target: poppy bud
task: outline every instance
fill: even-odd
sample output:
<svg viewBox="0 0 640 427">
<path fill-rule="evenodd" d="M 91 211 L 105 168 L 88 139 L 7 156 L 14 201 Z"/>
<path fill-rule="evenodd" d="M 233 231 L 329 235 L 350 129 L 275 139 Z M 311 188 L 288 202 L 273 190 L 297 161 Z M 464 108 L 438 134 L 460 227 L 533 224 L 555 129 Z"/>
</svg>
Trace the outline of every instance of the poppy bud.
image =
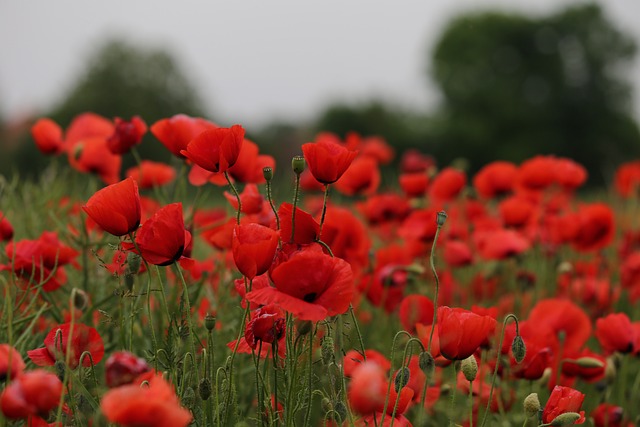
<svg viewBox="0 0 640 427">
<path fill-rule="evenodd" d="M 478 365 L 474 355 L 472 355 L 465 359 L 461 361 L 461 369 L 467 381 L 474 381 L 477 375 L 478 369 Z"/>
<path fill-rule="evenodd" d="M 405 366 L 405 367 L 400 368 L 397 372 L 394 382 L 394 386 L 397 394 L 402 388 L 406 386 L 410 379 L 410 372 L 409 368 Z"/>
<path fill-rule="evenodd" d="M 322 359 L 325 366 L 330 365 L 335 359 L 334 348 L 334 342 L 333 337 L 327 336 L 322 340 L 321 349 Z"/>
<path fill-rule="evenodd" d="M 204 319 L 204 323 L 205 327 L 208 331 L 212 331 L 215 327 L 216 323 L 216 319 L 213 315 L 209 314 L 207 314 Z"/>
<path fill-rule="evenodd" d="M 512 343 L 512 352 L 517 363 L 521 363 L 524 359 L 526 355 L 526 346 L 521 336 L 520 335 L 516 335 Z"/>
<path fill-rule="evenodd" d="M 333 408 L 333 406 L 330 400 L 331 399 L 324 397 L 321 402 L 321 406 L 324 412 L 328 412 L 332 410 Z"/>
<path fill-rule="evenodd" d="M 151 369 L 145 360 L 131 353 L 124 351 L 120 351 L 112 354 L 107 360 L 105 366 L 105 373 L 106 383 L 109 388 L 119 387 L 123 385 L 132 384 L 135 380 L 138 377 Z"/>
<path fill-rule="evenodd" d="M 590 357 L 583 357 L 579 358 L 574 361 L 579 367 L 584 368 L 601 368 L 605 366 L 603 362 L 596 358 Z"/>
<path fill-rule="evenodd" d="M 202 378 L 202 379 L 199 384 L 198 391 L 199 389 L 199 394 L 202 400 L 206 401 L 211 396 L 212 390 L 211 383 L 209 379 L 207 378 Z"/>
<path fill-rule="evenodd" d="M 437 215 L 436 222 L 439 227 L 440 225 L 440 227 L 444 225 L 446 221 L 448 216 L 444 210 L 442 210 L 437 213 Z"/>
<path fill-rule="evenodd" d="M 192 387 L 188 387 L 185 391 L 183 396 L 182 399 L 182 403 L 184 406 L 188 408 L 193 407 L 195 400 L 196 397 L 194 389 Z"/>
<path fill-rule="evenodd" d="M 61 382 L 63 383 L 66 370 L 66 366 L 64 362 L 59 360 L 54 363 L 54 368 L 56 375 Z"/>
<path fill-rule="evenodd" d="M 537 416 L 541 408 L 541 405 L 537 393 L 530 393 L 524 400 L 524 410 L 528 419 L 532 417 Z"/>
<path fill-rule="evenodd" d="M 342 401 L 337 401 L 333 406 L 334 414 L 334 418 L 337 423 L 340 424 L 347 418 L 347 409 L 345 403 Z"/>
<path fill-rule="evenodd" d="M 420 353 L 418 361 L 419 367 L 427 376 L 432 372 L 435 367 L 435 360 L 431 353 L 425 351 Z"/>
<path fill-rule="evenodd" d="M 560 415 L 553 419 L 549 426 L 568 426 L 572 425 L 582 417 L 579 413 L 572 412 L 568 412 Z"/>
<path fill-rule="evenodd" d="M 73 304 L 75 308 L 81 311 L 85 309 L 88 306 L 89 302 L 89 297 L 87 293 L 79 289 L 75 288 L 72 290 L 73 298 Z"/>
<path fill-rule="evenodd" d="M 292 160 L 292 168 L 294 172 L 298 175 L 299 175 L 305 170 L 306 164 L 305 160 L 303 156 L 294 156 Z"/>
<path fill-rule="evenodd" d="M 263 169 L 263 173 L 264 179 L 268 182 L 272 180 L 273 178 L 273 168 L 269 167 L 264 167 Z"/>
<path fill-rule="evenodd" d="M 296 325 L 297 335 L 299 336 L 303 336 L 309 334 L 313 325 L 313 322 L 306 320 L 304 321 L 296 321 Z"/>
</svg>

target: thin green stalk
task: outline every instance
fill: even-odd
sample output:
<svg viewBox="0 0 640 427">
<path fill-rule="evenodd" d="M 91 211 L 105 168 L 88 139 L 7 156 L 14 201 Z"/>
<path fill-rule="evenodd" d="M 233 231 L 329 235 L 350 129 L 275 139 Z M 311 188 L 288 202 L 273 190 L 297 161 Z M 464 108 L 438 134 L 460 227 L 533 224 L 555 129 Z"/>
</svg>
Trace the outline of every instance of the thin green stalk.
<svg viewBox="0 0 640 427">
<path fill-rule="evenodd" d="M 321 239 L 323 226 L 325 219 L 327 205 L 328 201 L 329 193 L 329 184 L 325 184 L 325 188 L 323 201 L 323 205 L 319 227 L 318 237 L 319 241 Z"/>
<path fill-rule="evenodd" d="M 290 242 L 294 242 L 295 230 L 295 222 L 296 210 L 299 196 L 300 182 L 300 175 L 298 172 L 296 175 L 296 181 L 294 195 L 293 199 L 292 218 L 292 229 L 290 238 Z"/>
<path fill-rule="evenodd" d="M 232 182 L 229 176 L 227 170 L 226 172 L 225 170 L 224 175 L 232 191 L 236 198 L 238 205 L 236 217 L 236 222 L 239 226 L 240 222 L 240 218 L 242 206 L 240 196 L 235 186 Z"/>
<path fill-rule="evenodd" d="M 193 326 L 191 308 L 188 288 L 181 268 L 179 264 L 175 262 L 175 267 L 177 271 L 179 277 L 183 286 L 183 291 L 186 313 L 187 320 L 187 324 L 189 328 L 192 356 L 195 360 L 196 350 L 196 339 L 195 330 Z M 193 364 L 196 368 L 196 374 L 198 374 L 197 364 L 194 359 Z"/>
</svg>

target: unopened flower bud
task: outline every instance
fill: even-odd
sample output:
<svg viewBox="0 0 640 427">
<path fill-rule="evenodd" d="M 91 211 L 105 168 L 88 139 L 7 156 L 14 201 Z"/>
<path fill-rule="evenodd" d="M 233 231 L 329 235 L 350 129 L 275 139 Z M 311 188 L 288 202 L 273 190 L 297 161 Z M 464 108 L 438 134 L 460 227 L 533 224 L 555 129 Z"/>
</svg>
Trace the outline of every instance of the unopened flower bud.
<svg viewBox="0 0 640 427">
<path fill-rule="evenodd" d="M 137 253 L 130 252 L 127 257 L 127 264 L 125 272 L 126 275 L 134 275 L 138 273 L 140 269 L 141 262 L 141 258 L 140 255 L 136 254 Z"/>
<path fill-rule="evenodd" d="M 321 352 L 323 364 L 326 366 L 330 365 L 335 360 L 334 347 L 334 342 L 333 338 L 329 336 L 325 336 L 322 341 L 321 348 Z"/>
<path fill-rule="evenodd" d="M 572 425 L 582 417 L 579 413 L 572 412 L 568 412 L 560 415 L 553 419 L 550 425 L 555 427 L 564 426 L 568 426 Z"/>
<path fill-rule="evenodd" d="M 182 402 L 185 407 L 190 408 L 195 404 L 195 398 L 196 398 L 194 389 L 192 387 L 188 387 L 185 391 L 183 396 L 182 398 Z"/>
<path fill-rule="evenodd" d="M 311 327 L 312 329 L 313 323 L 310 321 L 296 321 L 296 328 L 297 334 L 298 336 L 302 336 L 306 335 L 311 332 Z"/>
<path fill-rule="evenodd" d="M 600 360 L 596 358 L 590 357 L 581 357 L 573 361 L 580 367 L 583 368 L 601 368 L 605 366 L 605 364 Z"/>
<path fill-rule="evenodd" d="M 528 419 L 532 417 L 537 416 L 541 408 L 541 405 L 537 393 L 530 393 L 524 400 L 524 411 Z"/>
<path fill-rule="evenodd" d="M 64 362 L 60 360 L 59 360 L 54 363 L 54 366 L 55 372 L 59 380 L 63 382 L 64 382 L 64 378 L 66 370 L 66 366 Z"/>
<path fill-rule="evenodd" d="M 81 311 L 83 310 L 88 306 L 89 302 L 89 297 L 87 293 L 82 290 L 75 288 L 74 288 L 72 292 L 73 292 L 73 304 L 76 309 Z"/>
<path fill-rule="evenodd" d="M 432 355 L 429 352 L 425 351 L 420 353 L 418 361 L 419 367 L 426 375 L 430 375 L 433 370 L 434 370 L 435 366 L 435 361 Z"/>
<path fill-rule="evenodd" d="M 444 225 L 446 221 L 448 216 L 444 210 L 442 210 L 437 213 L 437 215 L 436 222 L 439 227 Z"/>
<path fill-rule="evenodd" d="M 202 379 L 199 384 L 198 388 L 201 399 L 205 401 L 211 396 L 212 390 L 211 383 L 209 379 L 207 378 L 202 378 Z"/>
<path fill-rule="evenodd" d="M 325 397 L 326 398 L 323 398 L 321 402 L 321 406 L 322 408 L 325 413 L 331 411 L 333 408 L 333 406 L 330 399 Z"/>
<path fill-rule="evenodd" d="M 472 355 L 465 359 L 461 361 L 461 369 L 467 381 L 474 381 L 476 378 L 478 370 L 478 365 L 475 357 L 476 356 Z"/>
<path fill-rule="evenodd" d="M 268 182 L 272 180 L 273 178 L 273 168 L 271 167 L 264 167 L 263 170 L 263 175 L 266 181 Z"/>
<path fill-rule="evenodd" d="M 216 319 L 213 315 L 209 314 L 207 314 L 204 319 L 204 323 L 205 327 L 208 331 L 212 331 L 215 327 L 216 323 Z"/>
<path fill-rule="evenodd" d="M 334 413 L 334 418 L 336 422 L 340 425 L 342 422 L 346 420 L 347 416 L 347 409 L 345 403 L 342 401 L 338 401 L 334 403 L 333 408 L 335 412 Z"/>
<path fill-rule="evenodd" d="M 521 363 L 524 359 L 526 355 L 526 346 L 521 336 L 517 334 L 512 343 L 512 352 L 515 359 L 517 363 Z"/>
<path fill-rule="evenodd" d="M 305 160 L 303 156 L 294 156 L 292 160 L 292 168 L 294 172 L 298 175 L 299 175 L 305 170 L 306 164 Z"/>
<path fill-rule="evenodd" d="M 410 379 L 410 372 L 409 368 L 405 366 L 398 370 L 394 381 L 394 385 L 396 393 L 399 393 L 402 388 L 406 386 Z"/>
</svg>

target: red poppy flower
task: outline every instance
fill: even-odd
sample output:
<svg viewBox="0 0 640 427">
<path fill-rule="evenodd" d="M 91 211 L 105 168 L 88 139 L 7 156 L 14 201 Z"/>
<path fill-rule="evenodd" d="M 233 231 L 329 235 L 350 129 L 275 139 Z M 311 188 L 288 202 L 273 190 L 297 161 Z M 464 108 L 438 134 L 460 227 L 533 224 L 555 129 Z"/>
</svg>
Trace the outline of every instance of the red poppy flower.
<svg viewBox="0 0 640 427">
<path fill-rule="evenodd" d="M 105 373 L 106 383 L 109 388 L 117 387 L 123 385 L 131 383 L 138 377 L 151 369 L 144 359 L 139 358 L 133 354 L 125 351 L 120 351 L 112 354 L 107 360 L 105 364 Z"/>
<path fill-rule="evenodd" d="M 122 426 L 141 427 L 185 427 L 192 421 L 192 416 L 189 411 L 181 407 L 180 402 L 171 385 L 164 380 L 161 375 L 155 375 L 149 379 L 149 386 L 141 386 L 136 383 L 119 387 L 112 389 L 105 394 L 101 402 L 101 411 L 109 421 Z"/>
<path fill-rule="evenodd" d="M 267 305 L 257 309 L 252 315 L 252 319 L 247 324 L 244 336 L 246 341 L 251 348 L 256 349 L 259 341 L 270 344 L 281 339 L 284 335 L 285 331 L 285 318 L 283 313 L 276 305 Z"/>
<path fill-rule="evenodd" d="M 43 418 L 48 418 L 50 412 L 58 406 L 63 390 L 63 385 L 56 375 L 42 370 L 36 370 L 24 373 L 16 378 L 5 388 L 0 397 L 0 407 L 4 416 L 10 419 L 26 419 L 32 416 L 37 416 Z"/>
<path fill-rule="evenodd" d="M 141 211 L 140 198 L 136 181 L 132 178 L 128 178 L 118 183 L 108 186 L 100 190 L 93 195 L 82 208 L 102 229 L 116 236 L 122 236 L 133 232 L 139 227 L 141 216 Z"/>
<path fill-rule="evenodd" d="M 438 318 L 437 322 L 440 345 L 440 351 L 444 357 L 450 360 L 462 360 L 472 355 L 480 346 L 484 342 L 493 334 L 496 326 L 496 320 L 489 316 L 481 316 L 466 310 L 459 308 L 451 308 L 444 306 L 438 308 Z"/>
<path fill-rule="evenodd" d="M 410 149 L 403 152 L 400 165 L 400 168 L 403 173 L 410 173 L 425 172 L 432 168 L 436 165 L 434 158 L 428 155 L 421 153 L 414 149 Z"/>
<path fill-rule="evenodd" d="M 265 304 L 277 304 L 283 309 L 293 314 L 301 320 L 319 321 L 329 316 L 345 313 L 354 296 L 353 276 L 351 268 L 347 262 L 339 258 L 329 256 L 324 253 L 319 245 L 312 245 L 303 249 L 295 251 L 286 257 L 284 261 L 278 263 L 270 270 L 270 276 L 275 287 L 269 287 L 250 292 L 246 298 L 251 302 Z"/>
<path fill-rule="evenodd" d="M 402 225 L 398 231 L 398 235 L 407 240 L 417 240 L 423 243 L 431 243 L 434 239 L 437 228 L 437 211 L 433 208 L 427 208 L 423 209 L 415 210 L 403 221 Z"/>
<path fill-rule="evenodd" d="M 444 247 L 444 258 L 446 263 L 452 267 L 460 267 L 470 265 L 473 261 L 473 256 L 470 248 L 465 242 L 457 240 L 450 240 L 445 242 Z"/>
<path fill-rule="evenodd" d="M 529 249 L 530 245 L 529 241 L 516 231 L 512 230 L 498 229 L 497 230 L 479 231 L 475 232 L 473 236 L 474 243 L 482 257 L 488 260 L 500 260 L 519 255 Z"/>
<path fill-rule="evenodd" d="M 272 265 L 279 240 L 279 233 L 272 229 L 255 223 L 235 225 L 233 232 L 232 250 L 234 261 L 239 271 L 250 280 L 266 272 Z"/>
<path fill-rule="evenodd" d="M 183 158 L 181 151 L 187 149 L 188 143 L 198 135 L 206 130 L 215 129 L 216 125 L 202 118 L 192 117 L 183 114 L 180 114 L 157 121 L 151 127 L 151 133 L 174 155 L 178 157 Z"/>
<path fill-rule="evenodd" d="M 632 426 L 632 423 L 624 424 L 624 408 L 608 403 L 601 403 L 591 413 L 591 417 L 593 420 L 595 427 L 615 427 Z"/>
<path fill-rule="evenodd" d="M 465 173 L 456 169 L 451 167 L 447 167 L 442 170 L 433 180 L 429 189 L 428 193 L 431 200 L 437 202 L 446 202 L 455 199 L 465 187 L 467 179 Z"/>
<path fill-rule="evenodd" d="M 502 161 L 495 161 L 484 166 L 474 177 L 473 184 L 478 194 L 482 197 L 488 199 L 503 195 L 512 191 L 515 179 L 518 171 L 517 166 L 510 162 Z"/>
<path fill-rule="evenodd" d="M 374 136 L 362 137 L 354 132 L 350 132 L 346 137 L 346 142 L 348 147 L 353 150 L 358 150 L 361 155 L 375 159 L 378 164 L 385 165 L 389 164 L 395 156 L 395 150 L 382 138 L 378 136 Z M 354 138 L 358 140 L 356 144 L 351 144 L 349 140 Z"/>
<path fill-rule="evenodd" d="M 428 174 L 421 172 L 416 173 L 407 173 L 400 175 L 399 179 L 399 183 L 404 193 L 408 197 L 421 197 L 425 195 L 430 181 Z"/>
<path fill-rule="evenodd" d="M 10 242 L 5 248 L 5 252 L 9 261 L 7 265 L 0 265 L 0 271 L 5 270 L 12 271 L 18 276 L 27 282 L 27 285 L 34 284 L 40 284 L 45 292 L 55 291 L 66 281 L 65 265 L 71 263 L 78 264 L 74 261 L 79 252 L 59 242 L 56 232 L 44 232 L 37 240 L 23 240 L 16 242 Z"/>
<path fill-rule="evenodd" d="M 66 130 L 65 142 L 68 150 L 72 148 L 77 143 L 82 140 L 93 138 L 97 138 L 106 141 L 114 132 L 114 125 L 109 119 L 93 113 L 82 113 L 74 118 L 69 126 Z"/>
<path fill-rule="evenodd" d="M 243 144 L 245 130 L 239 125 L 234 125 L 230 128 L 218 128 L 204 131 L 194 138 L 187 146 L 186 150 L 181 150 L 180 153 L 202 168 L 210 172 L 217 173 L 226 171 L 236 163 Z"/>
<path fill-rule="evenodd" d="M 298 244 L 308 244 L 314 242 L 318 237 L 319 229 L 319 225 L 310 214 L 296 207 L 295 224 L 294 234 L 292 242 Z M 284 242 L 291 240 L 292 230 L 292 221 L 293 205 L 285 202 L 281 204 L 278 213 L 280 220 L 280 232 Z"/>
<path fill-rule="evenodd" d="M 12 239 L 14 234 L 14 228 L 1 211 L 0 212 L 0 241 L 8 241 Z"/>
<path fill-rule="evenodd" d="M 630 197 L 638 194 L 638 190 L 640 190 L 640 160 L 634 161 L 622 164 L 616 171 L 614 179 L 615 188 L 620 195 L 624 197 Z"/>
<path fill-rule="evenodd" d="M 542 423 L 550 423 L 558 416 L 564 413 L 571 412 L 579 413 L 582 417 L 574 424 L 582 424 L 585 422 L 584 411 L 581 411 L 580 408 L 584 399 L 585 395 L 582 393 L 569 387 L 555 386 L 545 406 L 542 416 Z"/>
<path fill-rule="evenodd" d="M 314 143 L 307 143 L 302 145 L 302 150 L 307 163 L 311 172 L 317 181 L 326 185 L 336 182 L 345 172 L 349 167 L 356 156 L 358 152 L 349 150 L 340 144 L 328 140 L 323 138 Z"/>
<path fill-rule="evenodd" d="M 566 352 L 575 352 L 579 351 L 589 338 L 592 330 L 591 322 L 583 310 L 571 301 L 562 299 L 546 299 L 538 302 L 532 309 L 529 316 L 528 321 L 540 328 L 547 327 L 550 332 L 547 337 L 547 339 L 555 338 L 556 344 L 560 335 L 564 335 L 564 342 L 563 347 Z M 556 358 L 561 358 L 561 355 L 556 354 Z"/>
<path fill-rule="evenodd" d="M 374 158 L 360 156 L 353 161 L 350 166 L 340 178 L 335 183 L 337 189 L 343 194 L 352 196 L 357 194 L 370 195 L 376 192 L 380 183 L 381 177 L 377 162 Z"/>
<path fill-rule="evenodd" d="M 257 185 L 253 184 L 247 184 L 240 195 L 240 199 L 242 207 L 242 213 L 248 214 L 248 215 L 260 213 L 263 207 L 264 197 L 259 193 Z M 227 200 L 236 211 L 238 208 L 238 203 L 235 195 L 225 191 L 224 195 Z"/>
<path fill-rule="evenodd" d="M 535 192 L 540 192 L 551 186 L 555 182 L 556 176 L 555 166 L 556 162 L 555 158 L 551 156 L 537 156 L 523 162 L 520 166 L 516 179 L 516 185 L 518 189 Z"/>
<path fill-rule="evenodd" d="M 372 196 L 359 205 L 359 210 L 370 225 L 377 225 L 401 221 L 409 215 L 411 207 L 407 199 L 396 194 L 388 193 L 390 194 L 380 194 Z"/>
<path fill-rule="evenodd" d="M 615 228 L 613 211 L 609 206 L 603 203 L 595 203 L 588 205 L 582 206 L 577 216 L 577 233 L 572 240 L 572 245 L 576 250 L 585 252 L 598 250 L 607 246 L 613 239 Z"/>
<path fill-rule="evenodd" d="M 237 160 L 233 166 L 229 168 L 228 172 L 231 178 L 238 182 L 247 183 L 260 184 L 265 182 L 263 170 L 266 167 L 270 167 L 275 171 L 275 160 L 272 156 L 260 154 L 258 145 L 248 139 L 244 139 Z"/>
<path fill-rule="evenodd" d="M 364 361 L 363 355 L 359 351 L 351 350 L 344 355 L 344 375 L 347 377 L 351 377 L 353 373 Z M 391 367 L 390 361 L 381 353 L 375 350 L 367 349 L 365 352 L 367 362 L 376 363 L 387 373 Z"/>
<path fill-rule="evenodd" d="M 572 191 L 583 185 L 587 178 L 587 171 L 583 166 L 568 158 L 558 158 L 556 160 L 554 169 L 556 173 L 556 182 L 561 188 L 567 191 Z"/>
<path fill-rule="evenodd" d="M 525 226 L 533 216 L 535 207 L 535 204 L 527 198 L 521 195 L 515 195 L 507 198 L 500 202 L 499 207 L 499 212 L 505 226 L 509 227 L 520 228 Z"/>
<path fill-rule="evenodd" d="M 25 364 L 19 352 L 13 347 L 8 344 L 0 344 L 0 381 L 4 381 L 7 379 L 11 379 L 15 378 L 21 374 L 25 368 Z"/>
<path fill-rule="evenodd" d="M 40 119 L 31 127 L 31 133 L 37 147 L 42 153 L 47 155 L 52 154 L 58 154 L 64 151 L 64 143 L 62 135 L 62 130 L 59 125 L 50 119 L 44 118 L 45 119 Z"/>
<path fill-rule="evenodd" d="M 72 324 L 66 323 L 52 328 L 43 341 L 46 347 L 28 351 L 27 354 L 33 363 L 39 366 L 53 366 L 57 360 L 65 361 L 67 357 L 66 353 L 68 348 L 71 352 L 69 359 L 69 368 L 74 369 L 79 365 L 81 356 L 83 352 L 87 351 L 91 354 L 91 358 L 83 357 L 82 366 L 90 368 L 92 360 L 94 365 L 98 364 L 102 359 L 104 355 L 104 346 L 103 341 L 96 329 L 92 327 L 79 323 Z M 72 333 L 70 346 L 68 343 L 70 331 Z"/>
<path fill-rule="evenodd" d="M 162 266 L 170 265 L 181 258 L 185 250 L 191 244 L 191 235 L 186 229 L 185 231 L 182 207 L 182 203 L 173 203 L 162 208 L 154 214 L 152 218 L 143 223 L 136 235 L 136 245 L 129 243 L 123 243 L 123 248 L 138 253 L 149 263 Z"/>
<path fill-rule="evenodd" d="M 360 220 L 348 209 L 342 207 L 328 206 L 326 211 L 325 222 L 323 227 L 321 240 L 329 246 L 336 257 L 341 258 L 348 262 L 352 267 L 355 272 L 360 271 L 368 265 L 369 261 L 369 252 L 371 248 L 371 240 L 367 230 Z"/>
<path fill-rule="evenodd" d="M 113 184 L 118 182 L 122 161 L 121 156 L 113 154 L 108 148 L 106 138 L 102 137 L 90 137 L 92 138 L 82 139 L 71 145 L 67 151 L 69 164 L 75 169 L 83 173 L 95 173 L 105 184 Z"/>
<path fill-rule="evenodd" d="M 414 333 L 416 329 L 416 324 L 431 325 L 433 321 L 434 307 L 433 302 L 427 297 L 422 295 L 412 294 L 405 297 L 400 304 L 399 317 L 404 330 Z"/>
<path fill-rule="evenodd" d="M 126 171 L 125 175 L 134 179 L 142 189 L 148 189 L 161 186 L 168 184 L 174 180 L 176 176 L 176 170 L 171 166 L 164 163 L 151 161 L 147 160 L 143 160 L 139 166 L 132 167 Z"/>
<path fill-rule="evenodd" d="M 385 398 L 387 391 L 387 381 L 385 373 L 383 369 L 378 363 L 371 361 L 361 363 L 353 372 L 348 388 L 348 397 L 351 408 L 356 412 L 363 415 L 372 413 L 378 409 L 381 405 L 384 406 Z"/>
<path fill-rule="evenodd" d="M 132 147 L 138 144 L 142 141 L 142 138 L 147 131 L 147 124 L 138 116 L 134 116 L 131 120 L 127 121 L 117 117 L 114 121 L 115 123 L 115 131 L 107 141 L 107 146 L 113 154 L 124 154 L 130 151 Z"/>
<path fill-rule="evenodd" d="M 597 320 L 596 325 L 595 334 L 603 349 L 608 353 L 618 352 L 623 353 L 629 353 L 634 351 L 636 340 L 636 333 L 628 316 L 623 313 L 613 313 Z"/>
</svg>

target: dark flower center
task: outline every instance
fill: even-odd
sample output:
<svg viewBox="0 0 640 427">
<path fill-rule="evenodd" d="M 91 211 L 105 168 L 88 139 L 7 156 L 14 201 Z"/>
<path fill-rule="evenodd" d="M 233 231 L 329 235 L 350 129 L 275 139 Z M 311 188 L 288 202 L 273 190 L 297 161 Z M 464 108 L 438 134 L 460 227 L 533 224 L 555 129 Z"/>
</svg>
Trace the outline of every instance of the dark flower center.
<svg viewBox="0 0 640 427">
<path fill-rule="evenodd" d="M 317 296 L 317 293 L 313 292 L 305 295 L 303 298 L 304 301 L 310 303 L 314 301 Z"/>
</svg>

